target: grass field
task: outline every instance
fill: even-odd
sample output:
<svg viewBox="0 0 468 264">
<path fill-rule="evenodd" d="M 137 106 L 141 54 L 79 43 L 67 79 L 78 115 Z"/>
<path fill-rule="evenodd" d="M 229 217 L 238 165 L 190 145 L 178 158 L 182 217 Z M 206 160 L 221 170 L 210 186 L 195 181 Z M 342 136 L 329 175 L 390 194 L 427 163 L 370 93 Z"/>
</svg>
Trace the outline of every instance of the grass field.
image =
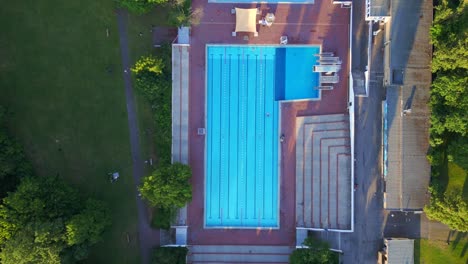
<svg viewBox="0 0 468 264">
<path fill-rule="evenodd" d="M 156 26 L 169 27 L 169 6 L 161 6 L 156 8 L 150 13 L 138 16 L 130 16 L 129 19 L 128 31 L 130 42 L 131 59 L 133 63 L 143 56 L 154 55 L 158 49 L 153 47 L 153 32 L 151 32 L 152 26 Z M 134 95 L 138 98 L 137 103 L 137 110 L 139 114 L 139 125 L 141 133 L 141 148 L 145 159 L 150 157 L 157 161 L 156 152 L 154 148 L 155 136 L 155 126 L 153 114 L 150 103 L 148 101 L 143 95 L 136 91 Z M 145 176 L 151 174 L 152 168 L 146 166 Z M 158 37 L 157 42 L 161 42 L 172 41 L 172 39 L 169 40 Z"/>
<path fill-rule="evenodd" d="M 0 10 L 0 22 L 2 26 L 0 37 L 0 104 L 5 105 L 10 111 L 9 125 L 11 130 L 23 144 L 39 175 L 59 175 L 81 190 L 84 196 L 95 196 L 107 202 L 112 212 L 113 226 L 105 235 L 104 240 L 94 248 L 88 263 L 139 263 L 139 252 L 136 238 L 137 230 L 136 191 L 133 183 L 124 88 L 122 79 L 118 35 L 113 0 L 91 1 L 67 1 L 50 0 L 46 1 L 6 1 Z M 117 183 L 110 184 L 106 175 L 108 171 L 120 171 L 121 177 Z M 140 118 L 145 119 L 148 113 Z"/>
<path fill-rule="evenodd" d="M 463 191 L 463 196 L 466 201 L 468 201 L 468 190 L 467 173 L 465 170 L 456 164 L 449 161 L 448 166 L 448 179 L 447 190 L 449 190 L 458 189 Z"/>
<path fill-rule="evenodd" d="M 459 233 L 455 240 L 450 243 L 450 245 L 443 241 L 432 241 L 425 239 L 415 240 L 415 263 L 426 264 L 464 264 L 468 263 L 468 235 Z"/>
</svg>

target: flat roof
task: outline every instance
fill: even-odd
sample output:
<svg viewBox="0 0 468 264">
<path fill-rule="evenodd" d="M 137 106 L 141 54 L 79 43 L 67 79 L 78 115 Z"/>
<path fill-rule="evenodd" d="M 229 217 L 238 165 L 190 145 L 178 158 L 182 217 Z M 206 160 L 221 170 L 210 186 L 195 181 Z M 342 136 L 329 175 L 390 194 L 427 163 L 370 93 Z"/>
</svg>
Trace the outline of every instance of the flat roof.
<svg viewBox="0 0 468 264">
<path fill-rule="evenodd" d="M 387 264 L 414 264 L 414 239 L 394 238 L 389 238 L 385 240 L 387 255 Z"/>
<path fill-rule="evenodd" d="M 390 11 L 390 1 L 388 0 L 367 0 L 365 1 L 369 3 L 369 6 L 365 8 L 367 8 L 368 16 L 373 17 L 382 17 L 389 16 L 390 14 L 389 9 Z"/>
<path fill-rule="evenodd" d="M 425 99 L 426 88 L 418 88 L 415 86 L 387 86 L 385 118 L 387 143 L 385 147 L 387 159 L 385 164 L 387 169 L 384 173 L 386 183 L 385 208 L 399 210 L 421 210 L 427 202 L 427 196 L 426 194 L 429 181 L 430 169 L 430 165 L 426 157 L 428 149 L 428 136 L 427 107 Z"/>
</svg>

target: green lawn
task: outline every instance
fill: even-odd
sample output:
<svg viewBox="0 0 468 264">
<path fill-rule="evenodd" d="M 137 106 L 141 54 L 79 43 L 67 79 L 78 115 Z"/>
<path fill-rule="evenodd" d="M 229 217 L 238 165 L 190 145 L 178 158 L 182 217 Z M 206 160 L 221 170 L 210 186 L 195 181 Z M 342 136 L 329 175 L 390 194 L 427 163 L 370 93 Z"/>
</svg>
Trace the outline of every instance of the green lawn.
<svg viewBox="0 0 468 264">
<path fill-rule="evenodd" d="M 464 198 L 468 201 L 468 189 L 467 174 L 465 170 L 456 164 L 449 161 L 448 166 L 448 181 L 447 190 L 458 189 L 463 190 L 463 194 Z"/>
<path fill-rule="evenodd" d="M 105 234 L 104 240 L 94 248 L 88 263 L 139 263 L 139 253 L 137 239 L 136 191 L 133 183 L 124 88 L 122 79 L 117 24 L 112 0 L 91 1 L 69 1 L 49 0 L 45 1 L 6 1 L 0 10 L 0 22 L 2 29 L 0 36 L 0 104 L 7 106 L 12 115 L 9 121 L 10 129 L 23 144 L 39 175 L 59 175 L 80 189 L 83 196 L 94 196 L 105 200 L 111 209 L 114 226 Z M 115 170 L 120 172 L 122 178 L 115 184 L 109 184 L 106 173 Z"/>
<path fill-rule="evenodd" d="M 129 19 L 128 34 L 132 41 L 130 43 L 131 57 L 134 62 L 139 58 L 143 56 L 149 55 L 154 49 L 152 45 L 152 32 L 150 32 L 152 25 L 161 26 L 168 26 L 169 12 L 169 7 L 156 7 L 153 11 L 147 14 L 142 15 L 138 16 L 130 16 Z M 142 34 L 140 37 L 140 32 Z"/>
<path fill-rule="evenodd" d="M 450 245 L 443 241 L 433 241 L 425 239 L 415 240 L 415 263 L 418 264 L 464 264 L 468 263 L 468 235 L 459 233 L 455 240 L 450 243 Z"/>
<path fill-rule="evenodd" d="M 156 49 L 152 46 L 153 34 L 151 31 L 152 26 L 169 26 L 169 7 L 157 7 L 151 12 L 147 14 L 136 16 L 130 16 L 128 26 L 129 44 L 131 59 L 133 65 L 141 56 L 147 56 L 151 54 L 155 54 Z M 147 99 L 141 94 L 135 91 L 135 95 L 137 98 L 137 109 L 139 116 L 139 123 L 141 139 L 142 158 L 146 159 L 150 157 L 155 161 L 157 160 L 154 145 L 155 135 L 154 137 L 155 129 L 154 118 L 151 110 L 151 106 Z M 146 166 L 145 175 L 151 174 L 155 164 L 153 164 L 153 168 Z"/>
</svg>

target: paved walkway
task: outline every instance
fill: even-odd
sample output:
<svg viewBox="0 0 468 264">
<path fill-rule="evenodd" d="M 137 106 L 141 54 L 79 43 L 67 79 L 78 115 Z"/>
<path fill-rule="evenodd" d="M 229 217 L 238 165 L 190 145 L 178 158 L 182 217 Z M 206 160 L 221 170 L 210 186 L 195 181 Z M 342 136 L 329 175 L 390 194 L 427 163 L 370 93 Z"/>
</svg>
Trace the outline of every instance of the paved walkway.
<svg viewBox="0 0 468 264">
<path fill-rule="evenodd" d="M 131 150 L 131 154 L 133 163 L 133 175 L 136 187 L 140 184 L 143 173 L 143 160 L 141 156 L 141 152 L 139 138 L 139 129 L 134 96 L 132 87 L 130 70 L 131 64 L 129 54 L 127 28 L 128 13 L 124 10 L 118 10 L 117 15 L 118 27 L 122 61 L 123 70 L 122 70 L 124 79 L 129 130 Z M 141 199 L 137 198 L 138 218 L 138 227 L 140 251 L 142 263 L 149 263 L 151 249 L 155 246 L 159 244 L 159 232 L 151 228 L 149 224 L 149 220 L 144 202 Z"/>
<path fill-rule="evenodd" d="M 231 264 L 244 263 L 267 264 L 271 263 L 280 264 L 288 264 L 289 256 L 294 249 L 293 247 L 285 246 L 248 245 L 192 245 L 189 250 L 188 259 L 187 263 L 191 264 L 216 263 Z"/>
<path fill-rule="evenodd" d="M 189 45 L 174 45 L 172 47 L 172 117 L 172 162 L 179 162 L 187 165 L 189 161 L 189 90 Z M 178 215 L 176 221 L 176 225 L 183 226 L 187 226 L 187 206 L 179 209 Z"/>
</svg>

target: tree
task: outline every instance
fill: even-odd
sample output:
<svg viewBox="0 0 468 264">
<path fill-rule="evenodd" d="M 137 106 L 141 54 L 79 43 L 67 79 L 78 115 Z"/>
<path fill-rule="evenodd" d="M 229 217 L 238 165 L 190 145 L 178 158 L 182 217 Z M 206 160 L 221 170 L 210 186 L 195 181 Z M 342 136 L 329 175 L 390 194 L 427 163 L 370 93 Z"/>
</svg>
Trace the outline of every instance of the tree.
<svg viewBox="0 0 468 264">
<path fill-rule="evenodd" d="M 136 86 L 138 90 L 142 92 L 149 101 L 161 101 L 161 96 L 171 89 L 171 79 L 165 76 L 170 76 L 170 72 L 167 72 L 166 66 L 162 58 L 158 58 L 151 56 L 142 56 L 134 65 L 131 70 L 135 77 L 136 81 Z"/>
<path fill-rule="evenodd" d="M 155 207 L 170 208 L 174 207 L 181 208 L 192 199 L 192 191 L 189 181 L 191 177 L 191 170 L 189 166 L 179 163 L 175 163 L 170 165 L 164 165 L 155 170 L 153 174 L 144 178 L 142 186 L 139 189 L 144 198 L 149 201 L 150 205 Z"/>
<path fill-rule="evenodd" d="M 155 145 L 156 153 L 158 158 L 157 162 L 161 165 L 166 164 L 170 164 L 171 160 L 171 142 L 172 138 L 171 131 L 171 92 L 172 88 L 171 81 L 172 76 L 171 69 L 171 46 L 166 44 L 159 49 L 157 56 L 142 56 L 132 69 L 134 75 L 136 88 L 151 104 L 154 117 L 155 133 Z"/>
<path fill-rule="evenodd" d="M 21 178 L 28 176 L 32 174 L 32 166 L 27 160 L 21 146 L 13 138 L 9 136 L 5 124 L 6 110 L 0 106 L 0 199 L 6 196 L 8 192 L 13 191 L 18 184 Z"/>
<path fill-rule="evenodd" d="M 309 248 L 296 249 L 290 256 L 290 264 L 331 264 L 335 263 L 338 264 L 339 260 L 337 253 L 330 251 L 328 243 L 313 239 L 312 237 L 307 237 L 303 244 Z"/>
<path fill-rule="evenodd" d="M 142 14 L 146 13 L 150 11 L 158 4 L 163 4 L 168 2 L 168 0 L 116 0 L 117 3 L 122 7 L 127 9 L 131 12 L 137 14 Z"/>
<path fill-rule="evenodd" d="M 61 259 L 60 254 L 62 250 L 62 244 L 52 241 L 50 241 L 44 237 L 44 233 L 51 232 L 51 235 L 58 235 L 53 223 L 49 223 L 50 230 L 43 229 L 38 231 L 34 226 L 28 225 L 23 228 L 4 244 L 0 253 L 0 259 L 2 264 L 22 264 L 33 263 L 56 264 L 61 264 Z M 42 232 L 42 237 L 40 241 L 36 241 L 36 231 Z"/>
<path fill-rule="evenodd" d="M 137 75 L 148 74 L 160 75 L 163 72 L 164 66 L 162 59 L 154 57 L 150 55 L 151 56 L 144 56 L 139 59 L 132 68 L 131 71 Z"/>
<path fill-rule="evenodd" d="M 22 180 L 16 191 L 9 194 L 0 206 L 0 246 L 1 250 L 0 257 L 2 263 L 52 263 L 75 262 L 86 257 L 89 249 L 92 245 L 99 241 L 103 231 L 110 223 L 107 210 L 102 203 L 91 199 L 83 203 L 75 190 L 56 177 L 27 177 Z"/>
<path fill-rule="evenodd" d="M 160 229 L 169 230 L 171 226 L 173 220 L 176 216 L 177 212 L 174 207 L 170 208 L 157 207 L 153 209 L 153 213 L 151 221 L 151 227 L 158 229 Z"/>
<path fill-rule="evenodd" d="M 451 190 L 446 193 L 442 193 L 439 191 L 437 186 L 431 186 L 429 190 L 431 194 L 430 204 L 424 208 L 425 213 L 429 219 L 439 221 L 447 225 L 452 229 L 462 232 L 468 232 L 468 207 L 467 203 L 463 199 L 461 190 Z"/>
<path fill-rule="evenodd" d="M 183 26 L 198 25 L 203 14 L 203 10 L 200 8 L 192 9 L 190 0 L 176 0 L 173 4 L 171 10 L 170 16 L 169 16 L 171 24 L 178 27 Z"/>
<path fill-rule="evenodd" d="M 158 247 L 154 249 L 152 259 L 152 263 L 155 264 L 185 264 L 186 262 L 186 257 L 188 250 L 186 247 Z"/>
<path fill-rule="evenodd" d="M 91 199 L 86 200 L 86 206 L 82 212 L 73 216 L 66 225 L 66 230 L 67 244 L 71 246 L 85 243 L 90 244 L 94 244 L 100 241 L 101 235 L 110 222 L 109 212 L 102 202 Z"/>
<path fill-rule="evenodd" d="M 468 137 L 467 137 L 460 136 L 455 139 L 452 139 L 448 146 L 447 153 L 448 153 L 447 157 L 450 162 L 453 162 L 465 170 L 468 171 Z"/>
<path fill-rule="evenodd" d="M 433 72 L 441 71 L 453 70 L 457 68 L 461 68 L 468 69 L 468 31 L 466 30 L 468 27 L 468 5 L 466 1 L 455 1 L 441 0 L 437 6 L 432 28 L 430 30 L 432 42 L 434 45 L 434 49 L 432 65 Z"/>
<path fill-rule="evenodd" d="M 466 110 L 468 107 L 468 77 L 461 70 L 437 73 L 437 77 L 432 84 L 430 104 L 432 109 L 431 124 L 432 122 L 431 132 L 440 135 L 444 134 L 446 131 L 458 133 L 462 135 L 466 135 L 468 128 L 468 114 Z"/>
</svg>

